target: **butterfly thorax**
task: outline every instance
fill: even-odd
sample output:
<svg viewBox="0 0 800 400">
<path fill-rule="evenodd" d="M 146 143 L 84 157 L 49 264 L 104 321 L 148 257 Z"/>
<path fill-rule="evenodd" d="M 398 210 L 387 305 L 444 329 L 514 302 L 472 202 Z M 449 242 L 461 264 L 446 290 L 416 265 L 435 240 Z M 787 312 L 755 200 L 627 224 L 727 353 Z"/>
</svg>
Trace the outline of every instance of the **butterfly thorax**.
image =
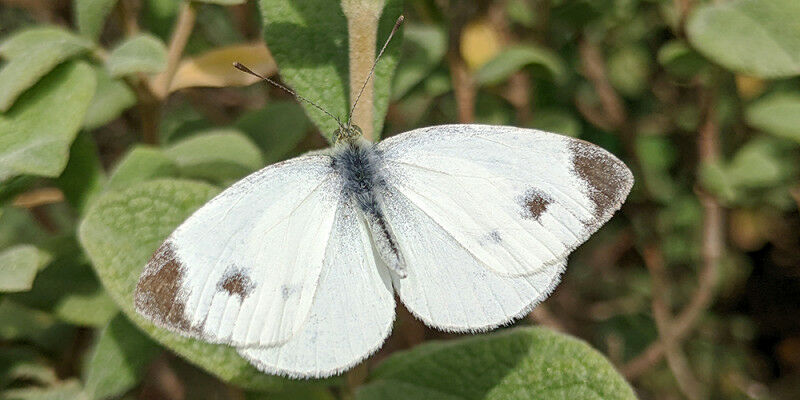
<svg viewBox="0 0 800 400">
<path fill-rule="evenodd" d="M 337 139 L 331 153 L 333 168 L 342 176 L 344 197 L 355 203 L 361 212 L 369 227 L 377 249 L 384 263 L 401 276 L 405 276 L 405 268 L 394 236 L 386 221 L 382 206 L 382 199 L 386 189 L 386 182 L 382 174 L 382 158 L 372 142 L 365 139 L 359 134 L 347 137 L 340 137 L 337 130 Z"/>
</svg>

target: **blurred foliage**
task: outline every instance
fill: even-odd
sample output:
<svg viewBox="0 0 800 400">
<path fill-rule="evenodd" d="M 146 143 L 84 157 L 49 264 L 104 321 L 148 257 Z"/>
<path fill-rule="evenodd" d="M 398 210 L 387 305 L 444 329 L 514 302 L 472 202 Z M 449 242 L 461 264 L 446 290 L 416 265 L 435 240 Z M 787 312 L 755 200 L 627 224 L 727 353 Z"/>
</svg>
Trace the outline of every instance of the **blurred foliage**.
<svg viewBox="0 0 800 400">
<path fill-rule="evenodd" d="M 375 69 L 374 127 L 380 137 L 438 123 L 477 122 L 538 128 L 588 140 L 618 154 L 634 171 L 637 185 L 620 213 L 571 257 L 568 270 L 554 295 L 515 328 L 467 338 L 426 329 L 401 309 L 394 333 L 379 353 L 344 377 L 301 382 L 261 374 L 226 346 L 205 344 L 158 329 L 133 311 L 132 291 L 147 257 L 177 224 L 222 188 L 263 166 L 327 146 L 336 122 L 311 106 L 230 67 L 235 60 L 284 83 L 340 118 L 347 117 L 350 88 L 347 20 L 336 0 L 34 0 L 0 2 L 0 399 L 214 398 L 219 399 L 379 399 L 388 398 L 507 399 L 511 398 L 800 399 L 800 3 L 795 0 L 485 0 L 387 0 L 378 26 L 378 47 L 402 11 L 407 21 Z M 666 307 L 668 331 L 653 315 Z M 527 327 L 532 321 L 563 332 Z"/>
</svg>

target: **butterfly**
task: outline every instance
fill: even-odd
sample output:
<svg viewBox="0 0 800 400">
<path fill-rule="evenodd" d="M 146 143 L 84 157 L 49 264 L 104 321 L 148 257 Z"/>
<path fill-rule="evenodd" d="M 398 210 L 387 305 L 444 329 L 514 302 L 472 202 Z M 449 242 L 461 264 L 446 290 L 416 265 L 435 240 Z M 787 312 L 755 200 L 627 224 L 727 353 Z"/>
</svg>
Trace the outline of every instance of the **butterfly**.
<svg viewBox="0 0 800 400">
<path fill-rule="evenodd" d="M 467 124 L 426 127 L 397 135 L 375 144 L 363 138 L 360 129 L 348 121 L 335 132 L 333 147 L 265 167 L 235 183 L 197 210 L 162 243 L 145 267 L 135 290 L 135 309 L 157 325 L 186 336 L 236 347 L 239 354 L 264 372 L 299 378 L 327 377 L 351 368 L 379 349 L 391 331 L 395 316 L 395 294 L 411 313 L 430 327 L 453 332 L 480 332 L 506 325 L 525 315 L 552 292 L 565 269 L 567 256 L 619 210 L 634 183 L 632 173 L 617 157 L 593 144 L 566 136 L 518 127 Z M 292 91 L 236 63 L 235 67 L 268 81 L 307 102 Z"/>
<path fill-rule="evenodd" d="M 222 343 L 237 347 L 239 353 L 263 371 L 295 377 L 324 377 L 346 370 L 375 352 L 389 335 L 395 316 L 395 293 L 412 314 L 431 327 L 452 332 L 478 332 L 504 325 L 526 314 L 553 290 L 565 268 L 567 255 L 607 221 L 626 199 L 634 180 L 629 169 L 612 154 L 588 142 L 538 130 L 488 125 L 442 125 L 413 130 L 373 144 L 360 136 L 357 126 L 337 132 L 335 145 L 327 152 L 306 155 L 269 166 L 239 181 L 202 206 L 167 238 L 147 264 L 135 291 L 135 308 L 159 326 L 212 343 Z"/>
</svg>

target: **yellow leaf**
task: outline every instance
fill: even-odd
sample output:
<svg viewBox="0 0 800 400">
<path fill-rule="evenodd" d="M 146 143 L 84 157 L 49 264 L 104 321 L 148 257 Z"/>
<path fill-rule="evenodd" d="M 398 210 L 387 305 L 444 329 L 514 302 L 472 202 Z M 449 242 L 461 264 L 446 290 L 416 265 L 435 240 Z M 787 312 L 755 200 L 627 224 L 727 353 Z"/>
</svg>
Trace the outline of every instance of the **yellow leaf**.
<svg viewBox="0 0 800 400">
<path fill-rule="evenodd" d="M 757 97 L 765 91 L 765 83 L 763 79 L 745 75 L 736 75 L 735 80 L 738 93 L 741 98 L 745 100 L 749 100 Z"/>
<path fill-rule="evenodd" d="M 170 92 L 191 87 L 216 87 L 245 86 L 257 82 L 258 78 L 242 72 L 233 67 L 233 63 L 238 61 L 256 72 L 266 76 L 272 75 L 278 70 L 274 60 L 266 47 L 263 43 L 248 44 L 228 46 L 212 50 L 193 58 L 186 59 L 181 62 L 171 83 Z"/>
<path fill-rule="evenodd" d="M 502 41 L 501 36 L 486 20 L 477 20 L 466 25 L 461 34 L 460 51 L 462 57 L 470 69 L 474 71 L 493 58 L 502 49 Z"/>
</svg>

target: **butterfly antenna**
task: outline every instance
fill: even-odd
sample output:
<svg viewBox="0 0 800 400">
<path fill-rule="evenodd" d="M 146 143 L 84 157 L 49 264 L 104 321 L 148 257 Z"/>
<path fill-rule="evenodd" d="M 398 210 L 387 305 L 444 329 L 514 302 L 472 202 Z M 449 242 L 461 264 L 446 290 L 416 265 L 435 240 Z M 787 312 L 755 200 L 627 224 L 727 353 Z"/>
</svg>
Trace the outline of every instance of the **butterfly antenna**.
<svg viewBox="0 0 800 400">
<path fill-rule="evenodd" d="M 354 102 L 350 110 L 348 119 L 347 126 L 350 127 L 354 110 L 370 79 L 373 75 L 377 64 L 387 47 L 393 36 L 399 28 L 399 27 L 404 20 L 404 16 L 400 15 L 387 39 L 379 52 L 373 65 Z"/>
<path fill-rule="evenodd" d="M 290 94 L 300 101 L 304 101 L 318 109 L 335 120 L 340 127 L 344 129 L 344 125 L 340 122 L 339 118 L 335 116 L 310 100 L 298 94 L 291 89 L 269 78 L 256 73 L 239 62 L 234 62 L 233 66 L 239 70 L 254 76 L 263 80 L 281 89 Z"/>
</svg>

